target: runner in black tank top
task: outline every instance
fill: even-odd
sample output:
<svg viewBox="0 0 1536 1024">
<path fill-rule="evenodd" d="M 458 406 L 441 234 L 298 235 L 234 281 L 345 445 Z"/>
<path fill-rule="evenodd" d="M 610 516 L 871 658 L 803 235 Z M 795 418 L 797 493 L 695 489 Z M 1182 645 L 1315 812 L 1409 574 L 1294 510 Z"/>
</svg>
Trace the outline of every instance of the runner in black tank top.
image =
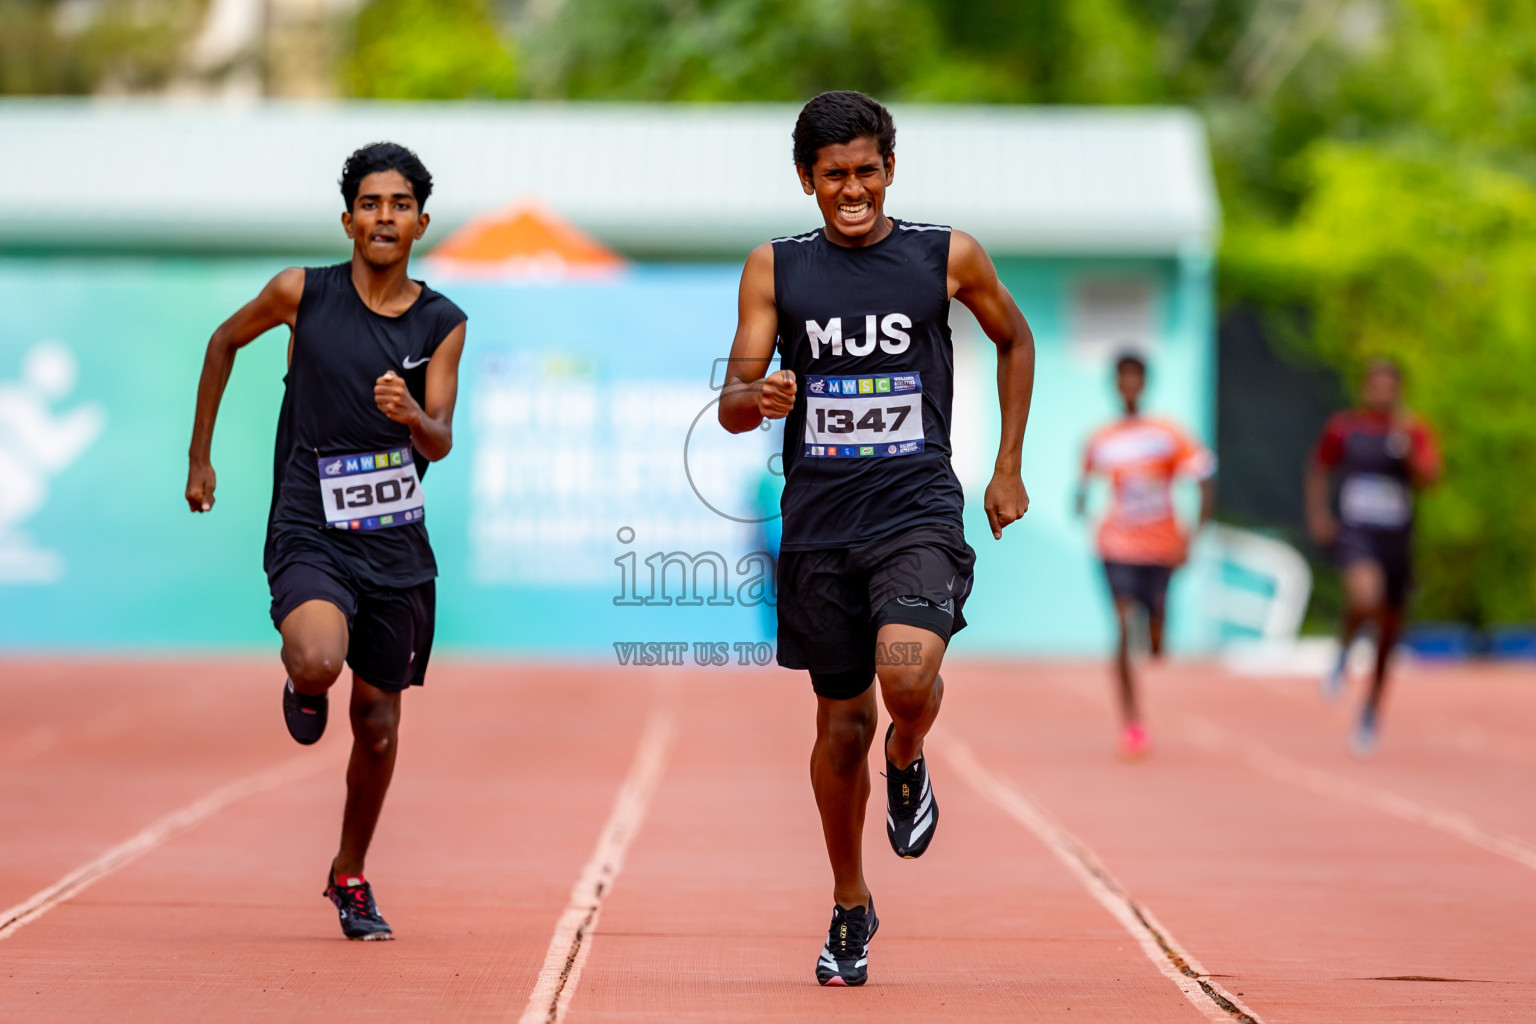
<svg viewBox="0 0 1536 1024">
<path fill-rule="evenodd" d="M 925 523 L 961 529 L 964 495 L 949 461 L 953 365 L 947 284 L 951 229 L 890 219 L 891 230 L 881 241 L 858 249 L 835 244 L 821 231 L 773 241 L 774 288 L 782 365 L 805 384 L 785 426 L 784 551 L 809 551 L 866 543 Z M 848 382 L 854 383 L 854 396 L 842 395 Z"/>
<path fill-rule="evenodd" d="M 876 733 L 875 678 L 892 721 L 885 735 L 888 839 L 898 856 L 923 854 L 937 826 L 938 811 L 921 746 L 943 697 L 939 666 L 949 640 L 964 624 L 962 610 L 975 557 L 962 532 L 963 495 L 949 459 L 953 361 L 948 324 L 949 299 L 964 301 L 998 349 L 1002 434 L 996 469 L 983 500 L 995 539 L 1028 508 L 1019 459 L 1033 381 L 1034 350 L 1029 328 L 983 250 L 969 235 L 937 225 L 892 220 L 883 213 L 884 194 L 894 175 L 894 126 L 886 109 L 859 92 L 824 93 L 805 106 L 794 129 L 794 155 L 802 186 L 818 202 L 823 228 L 760 246 L 748 259 L 741 284 L 740 317 L 720 409 L 721 424 L 734 433 L 754 429 L 766 418 L 786 418 L 783 539 L 778 571 L 779 663 L 809 672 L 819 706 L 811 775 L 834 877 L 832 924 L 815 972 L 823 985 L 856 985 L 865 982 L 868 944 L 879 924 L 862 871 L 861 836 L 869 784 L 867 753 Z M 768 376 L 777 342 L 782 369 Z"/>
<path fill-rule="evenodd" d="M 328 715 L 327 692 L 347 663 L 354 671 L 350 710 L 354 738 L 340 848 L 327 873 L 325 894 L 336 906 L 345 936 L 361 940 L 392 938 L 363 874 L 365 857 L 394 769 L 402 691 L 423 682 L 434 635 L 436 567 L 424 522 L 426 503 L 420 480 L 430 462 L 448 455 L 466 317 L 452 302 L 407 275 L 410 250 L 430 223 L 424 209 L 432 178 L 413 152 L 384 142 L 352 153 L 343 170 L 344 225 L 355 246 L 348 264 L 284 271 L 213 334 L 199 386 L 186 496 L 193 513 L 213 509 L 215 480 L 209 454 L 218 407 L 237 350 L 279 324 L 290 327 L 289 368 L 278 426 L 265 565 L 272 593 L 272 617 L 283 638 L 285 722 L 296 741 L 310 745 L 322 735 Z"/>
<path fill-rule="evenodd" d="M 1346 597 L 1339 656 L 1322 682 L 1324 695 L 1332 700 L 1343 692 L 1349 647 L 1366 622 L 1377 626 L 1377 658 L 1371 686 L 1361 710 L 1351 744 L 1356 755 L 1367 756 L 1377 748 L 1380 704 L 1385 692 L 1390 657 L 1400 635 L 1411 582 L 1414 491 L 1433 484 L 1440 474 L 1440 454 L 1427 425 L 1401 409 L 1402 376 L 1396 364 L 1383 358 L 1371 362 L 1363 382 L 1361 407 L 1331 416 L 1313 453 L 1305 481 L 1309 525 L 1315 540 L 1330 548 L 1341 570 Z M 1339 476 L 1337 516 L 1330 503 L 1330 476 Z"/>
</svg>

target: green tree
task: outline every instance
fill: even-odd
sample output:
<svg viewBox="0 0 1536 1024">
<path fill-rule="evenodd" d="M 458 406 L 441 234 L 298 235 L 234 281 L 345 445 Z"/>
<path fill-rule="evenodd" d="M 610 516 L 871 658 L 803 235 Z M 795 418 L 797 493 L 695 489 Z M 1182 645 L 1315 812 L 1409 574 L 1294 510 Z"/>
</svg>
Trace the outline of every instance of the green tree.
<svg viewBox="0 0 1536 1024">
<path fill-rule="evenodd" d="M 187 44 L 201 24 L 208 0 L 144 0 L 130 4 L 69 5 L 56 0 L 0 0 L 0 95 L 81 95 L 102 91 L 137 92 L 160 88 L 174 76 Z"/>
<path fill-rule="evenodd" d="M 532 27 L 528 74 L 531 93 L 538 97 L 707 101 L 793 100 L 833 88 L 856 87 L 887 95 L 934 57 L 929 11 L 919 0 L 564 0 L 549 19 Z"/>
<path fill-rule="evenodd" d="M 518 94 L 518 77 L 510 43 L 485 0 L 371 0 L 358 14 L 352 51 L 346 62 L 346 82 L 350 95 L 367 98 L 441 100 L 509 98 Z"/>
</svg>

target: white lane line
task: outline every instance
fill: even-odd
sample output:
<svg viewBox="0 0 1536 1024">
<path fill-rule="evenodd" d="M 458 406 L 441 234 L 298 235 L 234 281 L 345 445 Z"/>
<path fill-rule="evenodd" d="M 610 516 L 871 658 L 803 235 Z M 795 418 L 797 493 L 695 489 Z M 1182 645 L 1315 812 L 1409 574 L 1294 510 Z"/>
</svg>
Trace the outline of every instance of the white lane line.
<svg viewBox="0 0 1536 1024">
<path fill-rule="evenodd" d="M 653 712 L 642 734 L 637 751 L 592 854 L 571 891 L 570 901 L 557 922 L 538 979 L 519 1024 L 556 1024 L 564 1018 L 579 981 L 598 922 L 603 900 L 610 894 L 622 868 L 626 853 L 644 820 L 652 796 L 663 773 L 674 734 L 674 719 L 669 709 L 659 709 Z"/>
<path fill-rule="evenodd" d="M 1146 907 L 1136 902 L 1088 848 L 1018 788 L 991 772 L 977 759 L 969 745 L 951 733 L 935 729 L 936 751 L 980 794 L 1031 831 L 1138 943 L 1143 953 L 1207 1020 L 1223 1023 L 1263 1024 L 1258 1016 L 1230 992 L 1214 981 L 1198 960 L 1188 953 Z"/>
<path fill-rule="evenodd" d="M 0 940 L 8 938 L 21 928 L 179 834 L 210 818 L 237 801 L 275 789 L 313 774 L 335 762 L 335 758 L 304 755 L 233 781 L 166 815 L 21 903 L 0 912 Z"/>
<path fill-rule="evenodd" d="M 1357 782 L 1325 770 L 1310 766 L 1274 751 L 1249 738 L 1242 739 L 1197 715 L 1185 714 L 1186 735 L 1193 744 L 1210 752 L 1236 757 L 1258 773 L 1328 798 L 1365 807 L 1429 828 L 1512 860 L 1536 871 L 1536 848 L 1514 837 L 1484 828 L 1468 816 L 1415 800 L 1378 786 Z"/>
</svg>

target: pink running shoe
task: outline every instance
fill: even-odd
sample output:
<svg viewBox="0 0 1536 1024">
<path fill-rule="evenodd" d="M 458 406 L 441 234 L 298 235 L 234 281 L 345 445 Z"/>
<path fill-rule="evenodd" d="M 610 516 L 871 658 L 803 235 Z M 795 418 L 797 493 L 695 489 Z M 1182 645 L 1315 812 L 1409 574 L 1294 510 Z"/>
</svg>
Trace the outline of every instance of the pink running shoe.
<svg viewBox="0 0 1536 1024">
<path fill-rule="evenodd" d="M 1119 752 L 1122 757 L 1128 759 L 1135 759 L 1143 757 L 1150 753 L 1151 745 L 1150 738 L 1146 728 L 1142 723 L 1134 722 L 1126 725 L 1121 734 L 1119 745 Z"/>
</svg>

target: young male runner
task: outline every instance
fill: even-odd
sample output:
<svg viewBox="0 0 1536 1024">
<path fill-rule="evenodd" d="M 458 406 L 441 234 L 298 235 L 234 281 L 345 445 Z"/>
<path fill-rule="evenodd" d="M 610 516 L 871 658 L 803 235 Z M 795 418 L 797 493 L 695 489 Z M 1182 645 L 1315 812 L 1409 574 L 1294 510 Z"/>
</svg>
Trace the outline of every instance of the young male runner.
<svg viewBox="0 0 1536 1024">
<path fill-rule="evenodd" d="M 1306 468 L 1305 489 L 1309 526 L 1315 541 L 1330 548 L 1342 573 L 1346 602 L 1337 661 L 1322 683 L 1325 696 L 1335 698 L 1342 692 L 1348 649 L 1363 625 L 1373 621 L 1377 628 L 1377 654 L 1372 683 L 1350 744 L 1357 755 L 1368 756 L 1377 749 L 1379 713 L 1391 654 L 1401 633 L 1403 613 L 1410 589 L 1414 491 L 1433 485 L 1441 474 L 1441 456 L 1427 424 L 1403 408 L 1401 370 L 1391 359 L 1376 358 L 1368 365 L 1361 389 L 1361 406 L 1330 417 Z M 1330 485 L 1333 474 L 1340 476 L 1337 517 L 1330 504 Z"/>
<path fill-rule="evenodd" d="M 983 503 L 995 538 L 1029 507 L 1019 465 L 1033 382 L 1034 346 L 1028 326 L 981 246 L 970 236 L 943 226 L 895 220 L 884 215 L 884 196 L 893 179 L 895 128 L 888 110 L 860 92 L 829 92 L 805 104 L 793 132 L 793 156 L 804 191 L 817 199 L 823 228 L 758 246 L 746 261 L 740 290 L 739 319 L 719 415 L 726 429 L 740 433 L 785 416 L 783 526 L 778 579 L 779 664 L 809 671 L 817 700 L 817 737 L 811 756 L 812 781 L 833 873 L 834 911 L 815 975 L 822 985 L 860 985 L 866 980 L 867 948 L 879 924 L 862 871 L 861 836 L 870 783 L 867 755 L 878 725 L 874 678 L 892 720 L 885 734 L 888 839 L 898 856 L 916 858 L 929 847 L 938 816 L 922 746 L 943 698 L 940 663 L 950 637 L 965 625 L 961 610 L 970 587 L 975 554 L 962 536 L 962 490 L 949 461 L 953 358 L 947 315 L 952 297 L 965 303 L 997 346 L 1002 422 L 1000 450 Z M 783 368 L 765 378 L 777 341 Z"/>
<path fill-rule="evenodd" d="M 396 144 L 379 143 L 357 150 L 344 164 L 340 185 L 346 208 L 341 221 L 354 246 L 351 261 L 328 267 L 286 269 L 214 332 L 208 346 L 198 391 L 186 496 L 193 513 L 212 509 L 216 479 L 209 454 L 218 407 L 238 350 L 278 324 L 289 327 L 289 367 L 277 431 L 273 493 L 264 561 L 272 595 L 271 616 L 282 637 L 283 711 L 289 732 L 301 745 L 317 742 L 326 727 L 329 689 L 347 663 L 354 671 L 349 714 L 354 738 L 339 851 L 328 870 L 325 894 L 336 905 L 344 934 L 353 939 L 392 939 L 364 876 L 364 859 L 394 770 L 402 691 L 423 682 L 433 640 L 436 566 L 426 529 L 420 475 L 452 448 L 452 420 L 466 317 L 452 302 L 406 274 L 411 248 L 429 226 L 425 206 L 433 179 L 414 153 Z"/>
<path fill-rule="evenodd" d="M 1092 474 L 1108 476 L 1113 492 L 1111 508 L 1098 529 L 1097 542 L 1118 620 L 1119 636 L 1116 659 L 1123 727 L 1119 748 L 1126 757 L 1139 757 L 1150 751 L 1150 739 L 1140 712 L 1132 672 L 1129 645 L 1132 611 L 1139 603 L 1146 613 L 1152 655 L 1161 657 L 1167 592 L 1173 570 L 1187 559 L 1187 541 L 1173 512 L 1172 483 L 1181 476 L 1201 481 L 1200 524 L 1208 519 L 1213 505 L 1215 460 L 1211 452 L 1171 421 L 1141 416 L 1140 403 L 1146 380 L 1146 363 L 1140 355 L 1120 355 L 1115 368 L 1116 387 L 1124 407 L 1124 416 L 1094 432 L 1087 445 L 1076 500 L 1077 514 L 1086 515 L 1087 489 Z"/>
</svg>

